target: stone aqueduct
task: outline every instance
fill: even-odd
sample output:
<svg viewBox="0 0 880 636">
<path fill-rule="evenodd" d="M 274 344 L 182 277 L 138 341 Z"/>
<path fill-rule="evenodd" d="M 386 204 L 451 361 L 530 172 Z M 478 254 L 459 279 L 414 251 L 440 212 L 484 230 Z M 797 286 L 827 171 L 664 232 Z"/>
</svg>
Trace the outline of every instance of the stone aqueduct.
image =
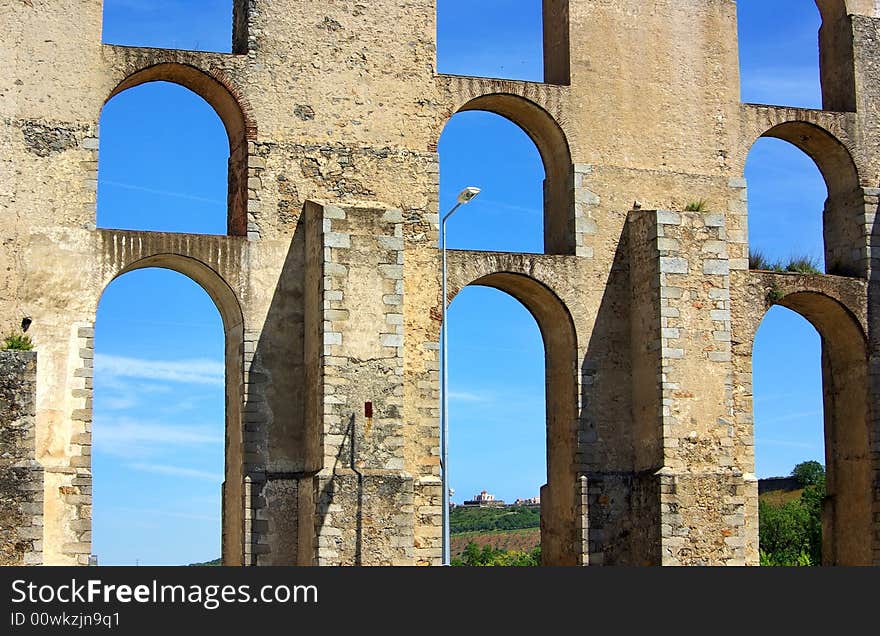
<svg viewBox="0 0 880 636">
<path fill-rule="evenodd" d="M 437 140 L 448 118 L 462 110 L 490 110 L 520 125 L 537 145 L 545 166 L 545 254 L 451 252 L 451 294 L 468 285 L 495 286 L 522 301 L 540 326 L 546 350 L 548 476 L 542 491 L 542 546 L 547 564 L 757 564 L 758 557 L 751 390 L 751 347 L 757 325 L 775 301 L 805 316 L 822 335 L 829 494 L 825 504 L 824 561 L 835 564 L 880 564 L 880 354 L 875 217 L 880 193 L 880 11 L 873 0 L 819 0 L 823 111 L 740 103 L 736 9 L 734 0 L 544 0 L 545 83 L 437 75 L 434 0 L 333 1 L 235 0 L 232 54 L 124 47 L 101 44 L 102 0 L 3 1 L 0 22 L 9 45 L 0 49 L 0 198 L 2 321 L 6 331 L 31 316 L 37 364 L 14 367 L 35 394 L 31 456 L 24 464 L 34 477 L 18 528 L 21 563 L 86 564 L 91 550 L 91 433 L 93 326 L 98 301 L 109 281 L 133 269 L 162 266 L 190 276 L 211 295 L 222 315 L 226 341 L 226 461 L 223 512 L 223 560 L 230 565 L 438 565 L 441 509 L 438 410 L 439 273 Z M 207 100 L 223 120 L 230 140 L 228 235 L 214 236 L 95 229 L 99 116 L 107 99 L 138 84 L 161 80 L 179 83 Z M 819 166 L 829 190 L 824 216 L 827 275 L 794 275 L 749 271 L 744 164 L 751 145 L 761 136 L 780 137 L 805 151 Z M 366 434 L 362 405 L 373 401 L 375 422 Z M 694 199 L 706 199 L 710 212 L 682 212 Z"/>
</svg>

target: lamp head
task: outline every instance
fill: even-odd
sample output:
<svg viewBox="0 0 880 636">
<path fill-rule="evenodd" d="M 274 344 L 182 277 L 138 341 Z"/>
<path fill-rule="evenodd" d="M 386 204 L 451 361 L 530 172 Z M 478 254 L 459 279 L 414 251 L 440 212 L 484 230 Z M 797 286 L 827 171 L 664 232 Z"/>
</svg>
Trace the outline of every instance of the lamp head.
<svg viewBox="0 0 880 636">
<path fill-rule="evenodd" d="M 462 190 L 459 194 L 457 199 L 459 204 L 465 204 L 469 202 L 481 192 L 480 188 L 471 186 L 469 186 Z"/>
</svg>

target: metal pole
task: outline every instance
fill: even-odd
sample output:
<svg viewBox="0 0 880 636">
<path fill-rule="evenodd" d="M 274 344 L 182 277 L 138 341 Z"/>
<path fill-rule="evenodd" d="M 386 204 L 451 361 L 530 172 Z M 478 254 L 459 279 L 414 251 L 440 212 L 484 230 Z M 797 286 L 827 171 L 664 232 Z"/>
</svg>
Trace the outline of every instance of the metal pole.
<svg viewBox="0 0 880 636">
<path fill-rule="evenodd" d="M 457 203 L 443 218 L 441 222 L 441 312 L 442 319 L 441 330 L 441 376 L 440 380 L 441 390 L 441 482 L 443 507 L 442 514 L 442 565 L 446 566 L 450 565 L 450 532 L 449 515 L 450 511 L 448 469 L 448 400 L 447 377 L 448 370 L 447 327 L 447 265 L 446 242 L 446 220 L 460 207 L 461 203 Z"/>
</svg>

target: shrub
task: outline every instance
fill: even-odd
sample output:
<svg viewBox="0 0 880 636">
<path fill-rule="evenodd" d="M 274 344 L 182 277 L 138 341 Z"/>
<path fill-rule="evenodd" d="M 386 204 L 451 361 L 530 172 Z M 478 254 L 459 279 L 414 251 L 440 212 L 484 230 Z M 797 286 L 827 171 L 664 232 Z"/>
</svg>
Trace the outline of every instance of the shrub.
<svg viewBox="0 0 880 636">
<path fill-rule="evenodd" d="M 690 212 L 701 212 L 706 211 L 706 201 L 703 199 L 698 200 L 700 201 L 691 202 L 685 207 L 685 211 Z"/>
<path fill-rule="evenodd" d="M 765 255 L 761 250 L 749 250 L 749 270 L 774 270 L 774 264 Z"/>
<path fill-rule="evenodd" d="M 33 343 L 30 337 L 24 334 L 11 333 L 5 336 L 2 348 L 4 350 L 8 350 L 29 351 L 33 349 Z"/>
<path fill-rule="evenodd" d="M 820 565 L 822 558 L 822 503 L 826 493 L 824 468 L 819 462 L 811 461 L 798 464 L 792 472 L 805 487 L 799 498 L 780 505 L 772 505 L 759 498 L 759 521 L 760 561 L 761 565 L 779 566 L 799 566 Z"/>
<path fill-rule="evenodd" d="M 761 250 L 749 250 L 749 266 L 750 270 L 758 270 L 785 273 L 818 274 L 822 273 L 819 267 L 818 259 L 812 256 L 803 255 L 790 257 L 787 262 L 779 261 L 771 261 Z"/>
<path fill-rule="evenodd" d="M 481 549 L 475 542 L 469 542 L 461 556 L 452 558 L 449 565 L 460 567 L 484 567 L 489 566 L 512 567 L 535 567 L 541 565 L 541 550 L 539 546 L 528 552 L 524 551 L 507 551 L 495 548 L 490 545 L 486 545 Z"/>
<path fill-rule="evenodd" d="M 817 259 L 811 256 L 800 256 L 796 257 L 792 257 L 786 265 L 784 271 L 805 274 L 819 274 L 821 273 Z"/>
</svg>

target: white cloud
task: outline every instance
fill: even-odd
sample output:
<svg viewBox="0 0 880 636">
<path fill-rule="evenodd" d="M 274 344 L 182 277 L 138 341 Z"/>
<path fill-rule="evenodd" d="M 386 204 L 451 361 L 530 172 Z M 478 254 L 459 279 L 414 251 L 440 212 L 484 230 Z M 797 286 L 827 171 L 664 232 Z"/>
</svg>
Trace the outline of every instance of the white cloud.
<svg viewBox="0 0 880 636">
<path fill-rule="evenodd" d="M 786 447 L 808 449 L 820 448 L 819 444 L 788 440 L 784 440 L 760 438 L 756 438 L 755 442 L 757 445 Z"/>
<path fill-rule="evenodd" d="M 820 409 L 808 411 L 789 413 L 786 414 L 768 418 L 756 417 L 755 420 L 756 426 L 763 426 L 780 423 L 807 419 L 812 420 L 823 417 L 823 411 Z"/>
<path fill-rule="evenodd" d="M 142 518 L 156 516 L 161 516 L 195 520 L 214 521 L 218 521 L 221 515 L 218 505 L 218 509 L 217 515 L 204 515 L 189 513 L 185 513 L 155 509 L 149 509 L 127 508 L 121 507 L 112 509 L 116 512 L 131 513 Z M 149 524 L 147 527 L 151 527 Z"/>
<path fill-rule="evenodd" d="M 190 384 L 205 384 L 222 386 L 224 382 L 224 362 L 206 359 L 162 360 L 153 360 L 101 354 L 96 354 L 95 359 L 95 372 L 102 378 L 133 378 Z"/>
<path fill-rule="evenodd" d="M 450 391 L 449 398 L 452 400 L 463 402 L 491 402 L 495 400 L 488 393 L 478 393 L 462 391 Z"/>
<path fill-rule="evenodd" d="M 821 99 L 819 88 L 818 74 L 815 68 L 809 67 L 768 67 L 752 67 L 742 72 L 742 93 L 745 102 L 769 103 L 778 102 L 796 104 L 807 106 L 819 103 Z"/>
<path fill-rule="evenodd" d="M 483 208 L 488 210 L 503 209 L 530 215 L 543 215 L 543 210 L 536 208 L 510 204 L 505 202 L 492 199 L 483 199 L 480 203 L 482 204 Z"/>
<path fill-rule="evenodd" d="M 192 195 L 181 192 L 159 189 L 150 188 L 126 183 L 109 180 L 100 180 L 99 185 L 106 185 L 151 194 L 199 202 L 226 206 L 226 201 Z"/>
<path fill-rule="evenodd" d="M 171 465 L 146 463 L 133 463 L 127 465 L 129 469 L 145 472 L 170 476 L 174 476 L 218 482 L 223 482 L 223 475 L 217 473 L 184 467 Z"/>
<path fill-rule="evenodd" d="M 122 457 L 140 457 L 153 454 L 168 448 L 214 446 L 223 444 L 223 432 L 218 426 L 215 430 L 206 426 L 178 425 L 136 421 L 125 417 L 117 417 L 109 418 L 97 416 L 93 425 L 93 441 L 96 451 Z"/>
</svg>

